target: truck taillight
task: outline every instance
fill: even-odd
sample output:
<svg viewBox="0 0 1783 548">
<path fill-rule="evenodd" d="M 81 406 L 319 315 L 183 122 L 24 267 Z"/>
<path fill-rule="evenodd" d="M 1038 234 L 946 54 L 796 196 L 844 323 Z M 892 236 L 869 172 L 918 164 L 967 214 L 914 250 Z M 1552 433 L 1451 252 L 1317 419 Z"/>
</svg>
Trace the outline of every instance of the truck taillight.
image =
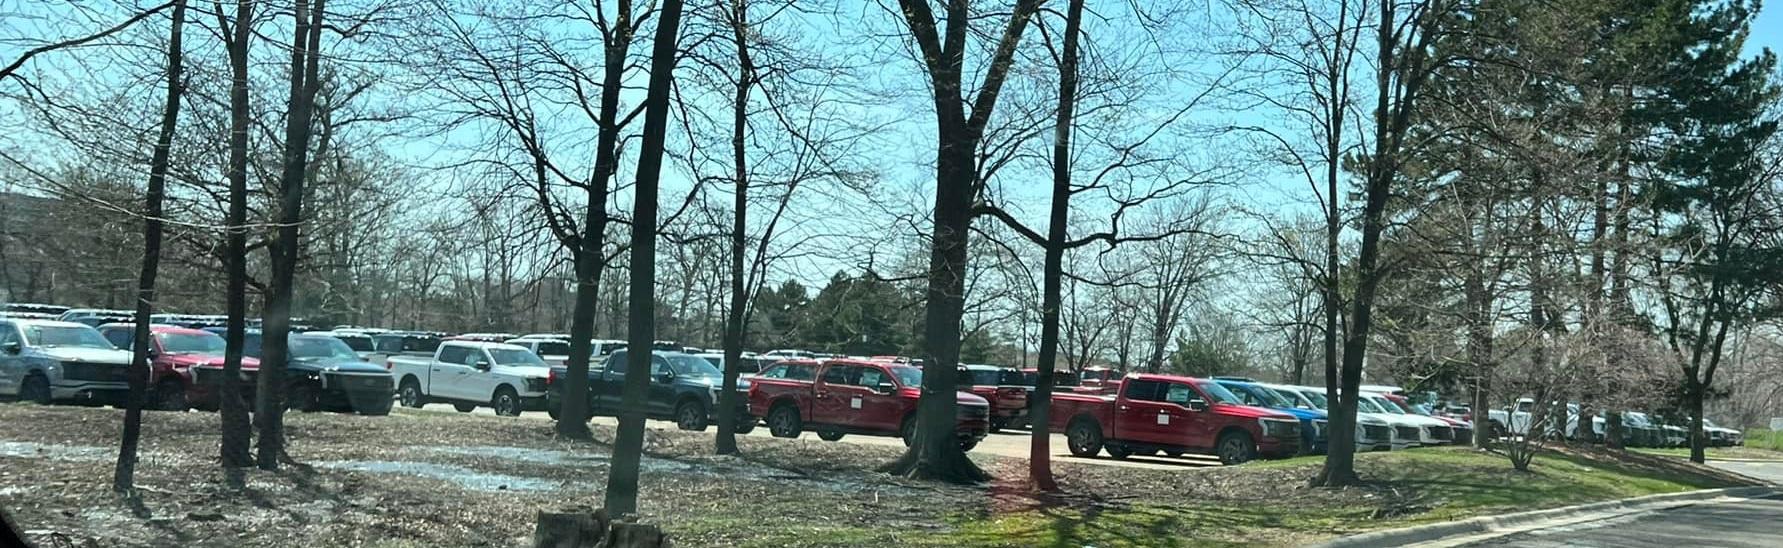
<svg viewBox="0 0 1783 548">
<path fill-rule="evenodd" d="M 549 385 L 554 384 L 558 379 L 558 374 L 555 369 L 551 369 L 548 373 L 546 380 L 546 384 Z"/>
<path fill-rule="evenodd" d="M 387 370 L 393 370 L 394 366 L 393 360 L 389 360 L 387 359 L 384 365 L 385 365 Z"/>
</svg>

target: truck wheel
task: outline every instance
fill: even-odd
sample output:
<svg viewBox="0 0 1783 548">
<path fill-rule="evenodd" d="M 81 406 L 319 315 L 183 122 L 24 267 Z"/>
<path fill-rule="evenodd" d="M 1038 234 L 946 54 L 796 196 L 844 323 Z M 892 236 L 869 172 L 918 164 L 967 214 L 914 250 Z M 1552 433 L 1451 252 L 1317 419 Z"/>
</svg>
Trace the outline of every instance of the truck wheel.
<svg viewBox="0 0 1783 548">
<path fill-rule="evenodd" d="M 784 438 L 795 438 L 800 435 L 802 428 L 802 421 L 798 409 L 794 406 L 789 404 L 774 407 L 770 413 L 767 420 L 770 433 L 773 437 Z"/>
<path fill-rule="evenodd" d="M 958 442 L 962 452 L 969 452 L 979 443 L 979 439 L 972 437 L 967 437 L 962 439 Z"/>
<path fill-rule="evenodd" d="M 417 380 L 412 377 L 409 377 L 404 379 L 399 389 L 399 397 L 402 406 L 410 408 L 421 408 L 426 402 L 426 398 L 422 393 Z"/>
<path fill-rule="evenodd" d="M 312 412 L 319 411 L 321 407 L 319 398 L 314 385 L 306 382 L 298 382 L 290 386 L 285 402 L 287 410 L 295 410 L 305 412 Z"/>
<path fill-rule="evenodd" d="M 1068 448 L 1073 455 L 1079 457 L 1093 457 L 1103 449 L 1104 439 L 1098 424 L 1088 419 L 1078 419 L 1071 422 L 1066 432 Z"/>
<path fill-rule="evenodd" d="M 50 387 L 47 378 L 41 374 L 30 374 L 23 382 L 19 394 L 20 400 L 41 405 L 50 405 L 52 400 Z"/>
<path fill-rule="evenodd" d="M 704 405 L 696 401 L 684 401 L 676 408 L 676 421 L 679 428 L 686 431 L 705 431 L 709 425 L 709 418 Z"/>
<path fill-rule="evenodd" d="M 1108 444 L 1104 447 L 1110 456 L 1116 459 L 1125 459 L 1131 456 L 1132 452 L 1128 447 L 1115 443 L 1113 444 Z"/>
<path fill-rule="evenodd" d="M 461 413 L 471 413 L 478 407 L 477 404 L 465 403 L 454 403 L 454 409 Z"/>
<path fill-rule="evenodd" d="M 906 447 L 914 446 L 916 435 L 917 421 L 914 413 L 906 418 L 902 421 L 899 431 L 900 435 Z"/>
<path fill-rule="evenodd" d="M 834 430 L 820 430 L 817 435 L 821 440 L 833 442 L 841 440 L 845 435 L 845 433 Z"/>
<path fill-rule="evenodd" d="M 1256 456 L 1256 446 L 1248 433 L 1234 431 L 1221 435 L 1216 444 L 1216 453 L 1223 465 L 1235 465 L 1253 460 Z"/>
<path fill-rule="evenodd" d="M 736 423 L 733 427 L 734 433 L 738 434 L 745 435 L 751 432 L 756 428 L 758 420 L 753 416 L 746 413 L 740 413 L 736 419 Z"/>
<path fill-rule="evenodd" d="M 560 410 L 556 407 L 547 407 L 547 413 L 550 419 L 554 421 L 559 420 L 560 416 Z"/>
<path fill-rule="evenodd" d="M 504 385 L 497 389 L 491 403 L 496 415 L 501 416 L 516 417 L 521 415 L 523 406 L 520 399 L 514 389 Z"/>
<path fill-rule="evenodd" d="M 166 379 L 157 384 L 155 391 L 155 408 L 161 410 L 182 412 L 187 410 L 189 406 L 184 387 L 177 379 Z"/>
</svg>

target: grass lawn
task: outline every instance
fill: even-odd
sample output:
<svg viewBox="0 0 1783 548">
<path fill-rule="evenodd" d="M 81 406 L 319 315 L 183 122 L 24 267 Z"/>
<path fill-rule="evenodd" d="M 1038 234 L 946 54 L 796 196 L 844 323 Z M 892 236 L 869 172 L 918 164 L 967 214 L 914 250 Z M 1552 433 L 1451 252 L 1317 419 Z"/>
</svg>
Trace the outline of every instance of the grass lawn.
<svg viewBox="0 0 1783 548">
<path fill-rule="evenodd" d="M 839 538 L 864 545 L 891 543 L 913 546 L 1291 546 L 1367 531 L 1654 494 L 1732 486 L 1736 481 L 1677 461 L 1635 455 L 1618 457 L 1605 453 L 1549 453 L 1537 459 L 1529 473 L 1516 472 L 1503 456 L 1458 447 L 1359 455 L 1357 468 L 1368 484 L 1343 490 L 1311 489 L 1296 485 L 1261 499 L 1246 500 L 1224 497 L 1196 497 L 1194 491 L 1178 491 L 1170 481 L 1150 493 L 1086 504 L 1081 501 L 1031 501 L 1027 504 L 991 504 L 989 509 L 950 515 L 943 526 L 924 528 L 883 528 L 876 525 L 793 527 L 771 533 L 745 545 L 776 546 L 833 545 Z M 1228 480 L 1244 483 L 1246 475 L 1302 482 L 1318 470 L 1321 457 L 1307 457 L 1217 470 Z M 1174 472 L 1176 477 L 1202 475 L 1212 471 Z"/>
<path fill-rule="evenodd" d="M 1744 446 L 1730 447 L 1714 447 L 1706 448 L 1706 456 L 1711 459 L 1760 460 L 1768 460 L 1783 461 L 1783 433 L 1775 432 L 1765 429 L 1747 430 L 1746 442 Z M 1639 448 L 1630 450 L 1642 453 L 1681 458 L 1689 458 L 1691 448 Z"/>
<path fill-rule="evenodd" d="M 662 526 L 678 546 L 1296 546 L 1365 531 L 1658 493 L 1738 485 L 1743 479 L 1674 458 L 1584 450 L 1543 454 L 1528 472 L 1515 472 L 1503 456 L 1462 448 L 1431 448 L 1357 456 L 1362 486 L 1319 490 L 1304 486 L 1321 466 L 1321 457 L 1308 457 L 1227 467 L 1150 469 L 1054 462 L 1062 494 L 1038 494 L 1026 478 L 1027 460 L 976 454 L 973 459 L 995 478 L 983 486 L 955 486 L 897 478 L 873 471 L 903 452 L 900 447 L 747 436 L 740 456 L 712 457 L 712 434 L 657 428 L 648 430 L 639 504 L 643 520 Z M 253 470 L 224 473 L 215 466 L 217 418 L 209 413 L 145 414 L 138 500 L 120 500 L 109 489 L 120 412 L 110 409 L 0 405 L 0 513 L 40 545 L 65 536 L 72 544 L 152 548 L 164 546 L 523 546 L 539 510 L 601 503 L 610 459 L 611 428 L 596 424 L 594 443 L 555 440 L 548 421 L 402 410 L 387 418 L 296 412 L 286 424 L 291 456 L 303 463 L 276 473 Z"/>
</svg>

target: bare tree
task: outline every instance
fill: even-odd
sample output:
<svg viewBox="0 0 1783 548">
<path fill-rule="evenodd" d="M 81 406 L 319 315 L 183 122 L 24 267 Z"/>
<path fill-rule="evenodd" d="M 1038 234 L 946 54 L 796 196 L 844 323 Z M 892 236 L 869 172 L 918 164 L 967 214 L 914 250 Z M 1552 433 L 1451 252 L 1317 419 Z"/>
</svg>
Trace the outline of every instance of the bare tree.
<svg viewBox="0 0 1783 548">
<path fill-rule="evenodd" d="M 246 467 L 254 464 L 250 448 L 252 432 L 247 405 L 237 379 L 241 378 L 247 310 L 247 277 L 248 153 L 251 110 L 250 101 L 249 60 L 254 4 L 251 0 L 237 0 L 233 22 L 229 22 L 219 4 L 217 11 L 220 34 L 224 38 L 229 60 L 231 79 L 229 106 L 230 116 L 227 175 L 228 179 L 228 210 L 225 224 L 226 240 L 223 258 L 227 271 L 224 379 L 219 390 L 221 424 L 221 461 L 224 467 Z"/>
<path fill-rule="evenodd" d="M 678 56 L 677 45 L 683 7 L 681 0 L 665 0 L 662 5 L 654 42 L 645 109 L 644 135 L 639 158 L 632 219 L 629 342 L 628 360 L 623 390 L 621 415 L 606 492 L 606 510 L 616 515 L 632 514 L 637 510 L 638 477 L 642 454 L 645 416 L 645 393 L 649 384 L 655 328 L 655 248 L 657 233 L 658 188 L 666 139 L 670 89 Z"/>
<path fill-rule="evenodd" d="M 134 492 L 134 474 L 137 461 L 143 407 L 146 402 L 150 371 L 149 358 L 151 317 L 156 300 L 156 283 L 161 255 L 163 206 L 170 152 L 178 121 L 184 86 L 182 71 L 183 58 L 182 35 L 187 6 L 183 0 L 177 0 L 174 5 L 171 17 L 167 59 L 165 104 L 150 166 L 150 174 L 145 194 L 143 255 L 136 299 L 133 356 L 128 376 L 129 391 L 119 455 L 117 459 L 113 485 L 115 491 L 129 494 Z"/>
</svg>

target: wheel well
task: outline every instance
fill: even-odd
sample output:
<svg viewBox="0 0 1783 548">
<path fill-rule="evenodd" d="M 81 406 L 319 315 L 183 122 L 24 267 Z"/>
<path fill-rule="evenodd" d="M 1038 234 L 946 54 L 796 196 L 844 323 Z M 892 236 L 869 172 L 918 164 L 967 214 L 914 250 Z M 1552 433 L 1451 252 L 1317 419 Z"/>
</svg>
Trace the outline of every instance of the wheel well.
<svg viewBox="0 0 1783 548">
<path fill-rule="evenodd" d="M 1253 439 L 1253 442 L 1255 437 L 1251 435 L 1249 431 L 1241 427 L 1233 425 L 1223 428 L 1216 437 L 1216 444 L 1218 440 L 1234 433 L 1240 434 Z"/>
<path fill-rule="evenodd" d="M 691 394 L 685 394 L 677 398 L 675 408 L 677 410 L 688 403 L 692 403 L 703 407 L 706 404 L 698 398 Z"/>
<path fill-rule="evenodd" d="M 1070 420 L 1067 425 L 1067 429 L 1068 429 L 1081 423 L 1086 423 L 1099 429 L 1101 425 L 1088 413 L 1079 413 Z"/>
<path fill-rule="evenodd" d="M 500 395 L 504 390 L 517 394 L 517 390 L 512 385 L 507 383 L 499 384 L 492 393 L 492 399 L 496 396 Z"/>
<path fill-rule="evenodd" d="M 399 383 L 399 386 L 408 384 L 413 383 L 417 385 L 419 384 L 418 378 L 412 374 L 406 374 Z"/>
<path fill-rule="evenodd" d="M 770 414 L 782 408 L 791 408 L 797 411 L 797 404 L 792 398 L 786 397 L 782 397 L 772 401 L 769 407 L 769 412 Z"/>
</svg>

